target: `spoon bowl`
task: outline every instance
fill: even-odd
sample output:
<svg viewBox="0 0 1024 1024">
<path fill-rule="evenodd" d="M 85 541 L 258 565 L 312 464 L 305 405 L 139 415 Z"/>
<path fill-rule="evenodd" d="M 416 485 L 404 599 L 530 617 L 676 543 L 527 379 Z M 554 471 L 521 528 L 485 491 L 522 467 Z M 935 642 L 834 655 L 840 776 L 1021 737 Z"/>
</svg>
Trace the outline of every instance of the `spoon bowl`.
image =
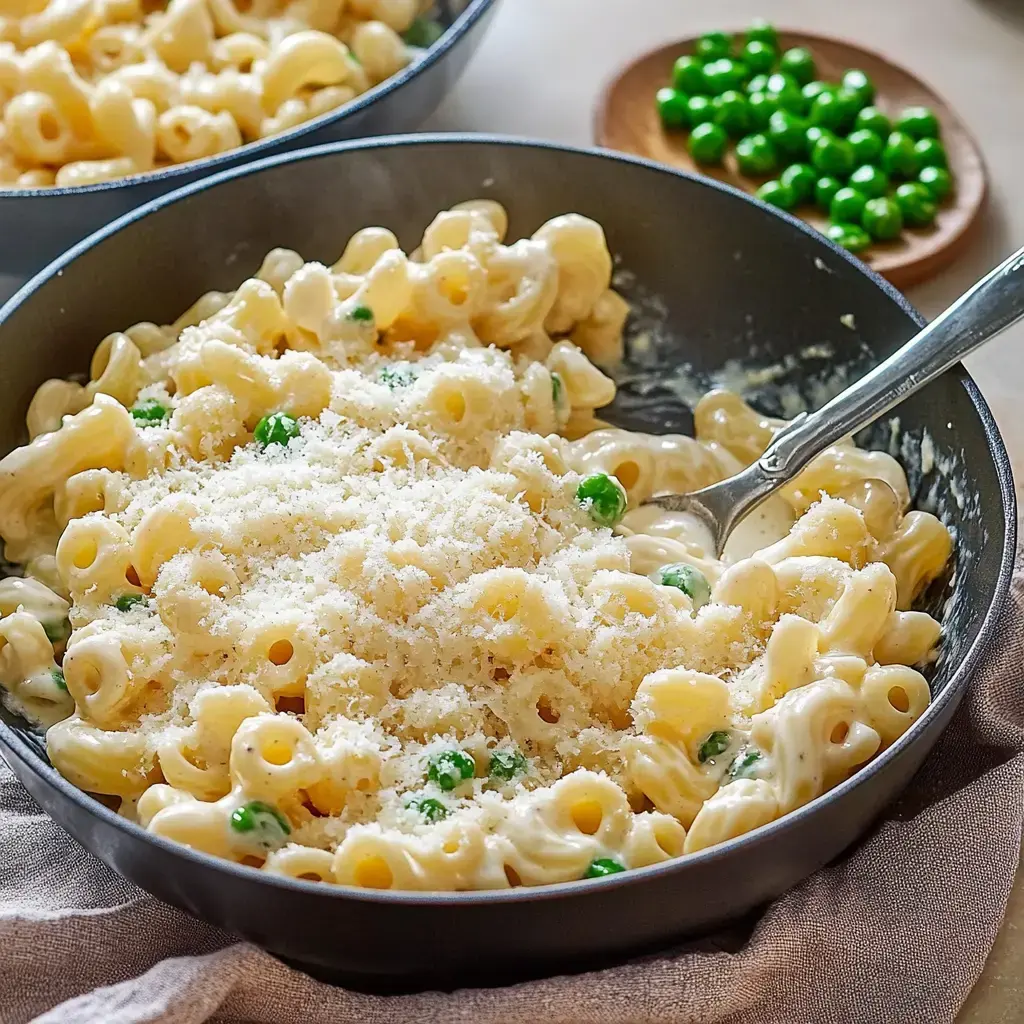
<svg viewBox="0 0 1024 1024">
<path fill-rule="evenodd" d="M 715 555 L 720 557 L 730 536 L 737 525 L 764 500 L 786 481 L 767 476 L 758 461 L 736 475 L 696 491 L 685 494 L 656 495 L 643 504 L 656 506 L 668 511 L 690 515 L 700 522 L 711 538 Z"/>
</svg>

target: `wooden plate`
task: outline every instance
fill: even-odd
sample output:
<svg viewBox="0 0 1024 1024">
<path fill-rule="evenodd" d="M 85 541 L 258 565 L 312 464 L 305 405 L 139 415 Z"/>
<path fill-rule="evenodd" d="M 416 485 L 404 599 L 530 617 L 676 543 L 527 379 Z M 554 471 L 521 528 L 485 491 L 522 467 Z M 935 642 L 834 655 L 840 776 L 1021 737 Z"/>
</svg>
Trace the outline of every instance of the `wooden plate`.
<svg viewBox="0 0 1024 1024">
<path fill-rule="evenodd" d="M 820 78 L 837 82 L 848 68 L 864 70 L 877 85 L 876 104 L 892 117 L 908 106 L 925 105 L 936 111 L 955 182 L 955 193 L 940 206 L 936 223 L 928 229 L 906 229 L 897 241 L 874 244 L 860 256 L 867 264 L 901 289 L 930 277 L 955 259 L 966 243 L 968 231 L 983 205 L 987 186 L 985 169 L 979 148 L 965 125 L 945 101 L 917 77 L 879 54 L 840 40 L 793 31 L 779 31 L 780 49 L 804 45 L 814 54 Z M 598 145 L 645 157 L 685 170 L 711 176 L 753 194 L 764 179 L 751 179 L 738 174 L 732 146 L 723 167 L 697 166 L 686 151 L 686 131 L 668 132 L 663 129 L 655 105 L 655 92 L 670 82 L 673 63 L 678 56 L 693 52 L 696 36 L 654 50 L 628 65 L 604 90 L 595 113 L 595 137 Z M 821 231 L 828 219 L 815 208 L 803 207 L 794 212 Z"/>
</svg>

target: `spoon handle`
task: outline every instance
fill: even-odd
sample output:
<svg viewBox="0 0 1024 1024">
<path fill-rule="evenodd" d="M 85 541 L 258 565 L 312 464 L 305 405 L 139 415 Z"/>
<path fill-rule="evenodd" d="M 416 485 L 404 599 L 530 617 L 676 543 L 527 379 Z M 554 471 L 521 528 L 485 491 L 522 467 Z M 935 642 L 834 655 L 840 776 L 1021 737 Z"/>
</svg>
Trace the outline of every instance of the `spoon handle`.
<svg viewBox="0 0 1024 1024">
<path fill-rule="evenodd" d="M 867 426 L 909 396 L 1024 316 L 1024 247 L 991 272 L 892 355 L 813 414 L 799 416 L 789 427 L 777 435 L 756 465 L 776 481 L 789 480 L 827 446 Z"/>
</svg>

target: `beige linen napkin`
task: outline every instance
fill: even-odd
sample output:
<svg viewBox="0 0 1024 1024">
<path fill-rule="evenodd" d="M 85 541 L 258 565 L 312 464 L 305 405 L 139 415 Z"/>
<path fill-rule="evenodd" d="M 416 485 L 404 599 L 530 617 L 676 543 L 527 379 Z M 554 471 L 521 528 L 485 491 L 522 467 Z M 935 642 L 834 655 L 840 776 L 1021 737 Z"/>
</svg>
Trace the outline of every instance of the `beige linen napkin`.
<svg viewBox="0 0 1024 1024">
<path fill-rule="evenodd" d="M 5 766 L 0 764 L 0 1024 L 140 1024 L 144 1022 L 244 1024 L 623 1024 L 940 1024 L 951 1021 L 979 974 L 999 926 L 1017 864 L 1024 813 L 1024 566 L 1019 562 L 1011 597 L 989 659 L 977 676 L 956 718 L 905 795 L 854 853 L 803 883 L 768 908 L 750 933 L 707 941 L 610 970 L 495 989 L 384 998 L 357 994 L 314 981 L 255 948 L 152 899 L 99 864 L 38 810 Z"/>
</svg>

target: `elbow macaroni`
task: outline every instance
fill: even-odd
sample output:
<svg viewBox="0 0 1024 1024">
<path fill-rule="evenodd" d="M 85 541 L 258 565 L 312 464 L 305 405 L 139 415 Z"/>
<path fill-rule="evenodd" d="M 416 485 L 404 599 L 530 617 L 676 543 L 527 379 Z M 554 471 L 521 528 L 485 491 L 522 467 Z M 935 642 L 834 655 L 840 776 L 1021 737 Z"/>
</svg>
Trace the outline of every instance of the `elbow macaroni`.
<svg viewBox="0 0 1024 1024">
<path fill-rule="evenodd" d="M 420 14 L 420 0 L 346 4 L 343 0 L 268 0 L 253 5 L 237 0 L 175 0 L 152 8 L 136 3 L 95 3 L 90 0 L 40 0 L 38 12 L 4 18 L 0 55 L 0 189 L 88 185 L 213 156 L 292 127 L 334 109 L 402 70 L 416 52 L 402 37 Z"/>
<path fill-rule="evenodd" d="M 814 799 L 897 739 L 923 714 L 931 695 L 919 668 L 934 658 L 940 624 L 911 605 L 951 556 L 950 534 L 934 516 L 909 509 L 906 479 L 894 459 L 841 444 L 829 450 L 757 513 L 720 560 L 688 516 L 640 504 L 654 493 L 701 488 L 757 458 L 783 422 L 762 418 L 734 394 L 710 393 L 696 409 L 697 437 L 641 435 L 602 425 L 594 411 L 614 399 L 615 383 L 593 364 L 615 362 L 627 305 L 610 287 L 611 260 L 600 225 L 574 214 L 554 219 L 526 240 L 505 244 L 506 212 L 493 201 L 475 201 L 438 215 L 411 259 L 384 228 L 360 230 L 331 267 L 276 249 L 235 293 L 208 293 L 171 325 L 137 324 L 98 345 L 88 385 L 46 381 L 28 409 L 31 443 L 0 460 L 0 536 L 26 575 L 0 580 L 0 683 L 6 703 L 46 727 L 51 762 L 78 787 L 113 797 L 148 830 L 203 851 L 294 878 L 378 888 L 457 890 L 557 883 L 662 862 L 742 835 Z M 270 58 L 253 15 L 216 41 L 211 33 L 235 8 L 171 4 L 191 40 L 240 70 Z M 617 477 L 631 509 L 613 529 L 595 524 L 575 494 L 582 478 L 595 472 Z M 110 133 L 171 132 L 185 107 L 142 112 L 111 88 L 115 124 Z M 349 74 L 340 42 L 317 38 L 316 81 L 327 86 Z M 310 64 L 277 70 L 275 104 L 309 83 Z M 54 124 L 71 124 L 83 112 L 66 96 Z M 320 30 L 291 36 L 298 51 Z M 222 116 L 197 109 L 197 125 Z M 379 46 L 377 29 L 358 44 Z"/>
</svg>

